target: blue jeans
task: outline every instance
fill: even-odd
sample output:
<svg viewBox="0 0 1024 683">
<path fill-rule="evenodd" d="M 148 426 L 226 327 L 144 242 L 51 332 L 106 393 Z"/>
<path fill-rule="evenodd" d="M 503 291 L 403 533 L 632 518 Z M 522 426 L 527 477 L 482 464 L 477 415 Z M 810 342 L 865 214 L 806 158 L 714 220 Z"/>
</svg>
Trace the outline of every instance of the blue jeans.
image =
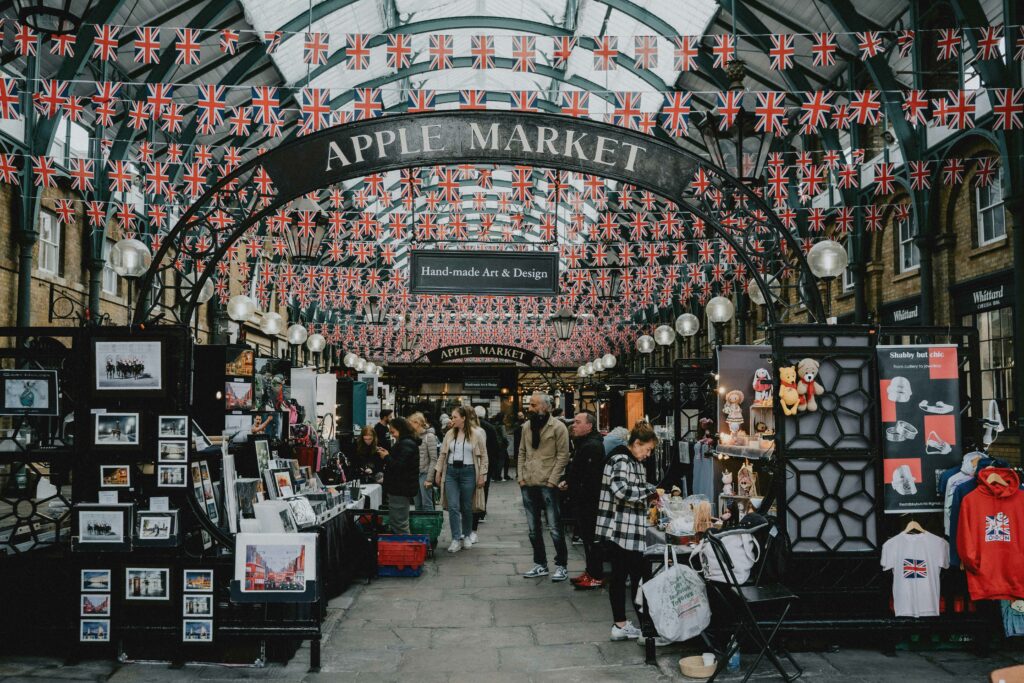
<svg viewBox="0 0 1024 683">
<path fill-rule="evenodd" d="M 527 514 L 529 536 L 533 549 L 533 557 L 535 564 L 547 566 L 541 514 L 542 508 L 546 510 L 546 514 L 555 551 L 555 565 L 563 567 L 567 565 L 567 550 L 558 497 L 559 493 L 557 489 L 545 486 L 523 486 L 521 489 L 523 504 Z"/>
<path fill-rule="evenodd" d="M 428 478 L 432 476 L 431 472 L 419 474 L 419 490 L 414 499 L 415 509 L 418 511 L 434 511 L 433 488 L 429 489 L 425 488 L 424 483 Z"/>
<path fill-rule="evenodd" d="M 460 467 L 448 465 L 446 475 L 445 490 L 449 515 L 449 522 L 453 540 L 457 540 L 470 535 L 472 531 L 473 517 L 473 499 L 476 488 L 475 465 L 467 465 Z"/>
</svg>

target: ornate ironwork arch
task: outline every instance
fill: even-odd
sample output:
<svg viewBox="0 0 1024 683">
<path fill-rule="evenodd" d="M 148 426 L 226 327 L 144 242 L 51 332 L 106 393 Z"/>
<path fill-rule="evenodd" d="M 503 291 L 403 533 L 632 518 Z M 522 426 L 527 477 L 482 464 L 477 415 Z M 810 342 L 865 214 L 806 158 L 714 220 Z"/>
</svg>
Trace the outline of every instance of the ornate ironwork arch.
<svg viewBox="0 0 1024 683">
<path fill-rule="evenodd" d="M 192 319 L 203 286 L 230 248 L 249 229 L 281 207 L 310 192 L 365 175 L 404 168 L 467 163 L 501 163 L 560 169 L 613 179 L 646 189 L 671 201 L 724 241 L 768 301 L 778 300 L 780 284 L 795 275 L 797 303 L 803 304 L 814 321 L 824 320 L 821 298 L 799 243 L 757 192 L 722 170 L 677 145 L 620 127 L 584 119 L 540 113 L 484 111 L 468 112 L 446 111 L 412 115 L 390 116 L 341 125 L 283 143 L 219 179 L 182 216 L 162 241 L 142 282 L 133 321 L 138 324 L 164 317 L 169 309 L 179 321 Z M 182 274 L 191 271 L 188 295 L 168 306 L 163 295 L 152 297 L 153 281 L 169 270 Z M 773 305 L 765 309 L 769 324 L 777 321 Z"/>
</svg>

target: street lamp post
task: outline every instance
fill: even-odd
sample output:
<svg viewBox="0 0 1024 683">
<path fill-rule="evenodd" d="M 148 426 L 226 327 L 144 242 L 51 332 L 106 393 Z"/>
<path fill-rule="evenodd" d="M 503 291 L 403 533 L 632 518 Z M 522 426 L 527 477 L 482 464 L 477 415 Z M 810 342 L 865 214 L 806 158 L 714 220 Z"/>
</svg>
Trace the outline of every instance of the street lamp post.
<svg viewBox="0 0 1024 683">
<path fill-rule="evenodd" d="M 848 264 L 848 255 L 845 248 L 835 240 L 823 240 L 813 245 L 807 256 L 807 262 L 814 276 L 825 282 L 826 286 L 826 292 L 825 311 L 827 320 L 831 323 L 831 282 L 842 274 Z"/>
<path fill-rule="evenodd" d="M 729 298 L 722 296 L 717 296 L 710 299 L 706 305 L 706 310 L 709 321 L 714 325 L 716 343 L 721 344 L 723 343 L 725 325 L 734 317 L 735 309 L 733 302 Z"/>
</svg>

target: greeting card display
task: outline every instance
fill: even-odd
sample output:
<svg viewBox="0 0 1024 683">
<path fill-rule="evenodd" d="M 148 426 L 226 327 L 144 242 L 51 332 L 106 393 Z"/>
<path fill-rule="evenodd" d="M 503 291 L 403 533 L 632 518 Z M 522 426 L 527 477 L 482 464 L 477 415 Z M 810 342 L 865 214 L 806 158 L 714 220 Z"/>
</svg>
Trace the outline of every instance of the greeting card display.
<svg viewBox="0 0 1024 683">
<path fill-rule="evenodd" d="M 98 551 L 102 550 L 125 551 L 131 549 L 133 505 L 129 503 L 104 504 L 80 503 L 75 506 L 73 513 L 72 549 L 79 551 Z"/>
<path fill-rule="evenodd" d="M 0 415 L 59 415 L 59 398 L 57 372 L 48 370 L 0 370 L 0 391 L 3 397 L 3 402 L 0 406 Z"/>
<path fill-rule="evenodd" d="M 123 394 L 130 395 L 162 395 L 165 391 L 163 376 L 164 346 L 161 340 L 126 339 L 94 340 L 92 349 L 93 389 L 96 395 L 105 395 Z"/>
<path fill-rule="evenodd" d="M 316 600 L 316 535 L 307 533 L 238 533 L 235 540 L 235 567 L 231 590 L 232 600 L 238 602 L 311 602 Z"/>
</svg>

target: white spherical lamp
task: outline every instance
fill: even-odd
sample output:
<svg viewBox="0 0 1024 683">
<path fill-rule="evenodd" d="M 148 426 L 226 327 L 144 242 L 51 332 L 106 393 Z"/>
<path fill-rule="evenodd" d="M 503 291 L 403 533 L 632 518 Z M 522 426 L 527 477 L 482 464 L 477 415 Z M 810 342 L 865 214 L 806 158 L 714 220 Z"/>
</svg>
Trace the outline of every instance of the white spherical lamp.
<svg viewBox="0 0 1024 683">
<path fill-rule="evenodd" d="M 366 361 L 365 365 L 362 371 L 367 374 L 375 374 L 378 366 L 371 361 Z"/>
<path fill-rule="evenodd" d="M 289 344 L 296 345 L 302 345 L 307 339 L 308 335 L 308 331 L 303 325 L 296 323 L 290 326 L 287 331 L 287 337 Z"/>
<path fill-rule="evenodd" d="M 356 354 L 351 352 L 347 352 L 343 357 L 343 364 L 347 367 L 353 367 L 357 358 Z"/>
<path fill-rule="evenodd" d="M 232 320 L 240 323 L 248 321 L 252 318 L 257 309 L 257 304 L 252 298 L 244 294 L 232 296 L 227 305 L 227 313 Z"/>
<path fill-rule="evenodd" d="M 599 357 L 592 361 L 596 372 L 602 372 L 606 369 L 602 358 Z"/>
<path fill-rule="evenodd" d="M 721 324 L 728 323 L 733 317 L 735 311 L 733 302 L 729 298 L 721 296 L 717 296 L 710 299 L 706 305 L 706 310 L 708 318 L 713 324 Z"/>
<path fill-rule="evenodd" d="M 577 373 L 579 377 L 586 377 L 587 375 L 585 367 L 582 365 L 578 367 Z"/>
<path fill-rule="evenodd" d="M 275 336 L 281 333 L 284 329 L 284 320 L 282 316 L 275 312 L 268 312 L 262 315 L 260 323 L 260 328 L 263 333 L 269 336 Z"/>
<path fill-rule="evenodd" d="M 152 256 L 148 247 L 138 239 L 122 239 L 112 247 L 109 255 L 110 267 L 120 276 L 135 279 L 143 276 L 149 268 L 152 261 Z"/>
<path fill-rule="evenodd" d="M 641 353 L 648 354 L 654 351 L 656 344 L 655 340 L 650 335 L 643 335 L 638 338 L 636 344 L 637 350 Z"/>
<path fill-rule="evenodd" d="M 697 334 L 700 328 L 700 322 L 698 317 L 690 313 L 684 313 L 677 317 L 675 324 L 676 331 L 681 335 L 685 337 L 691 337 Z"/>
<path fill-rule="evenodd" d="M 596 372 L 596 369 L 593 362 L 592 361 L 585 364 L 585 367 L 589 376 Z"/>
<path fill-rule="evenodd" d="M 326 347 L 326 340 L 324 336 L 318 333 L 308 335 L 306 342 L 306 346 L 312 353 L 321 353 Z"/>
<path fill-rule="evenodd" d="M 756 280 L 752 278 L 748 281 L 747 288 L 747 292 L 752 302 L 758 305 L 765 305 L 766 300 L 762 291 L 758 286 Z M 773 275 L 769 275 L 764 278 L 764 282 L 768 290 L 773 303 L 778 300 L 781 289 L 781 285 L 777 279 Z"/>
<path fill-rule="evenodd" d="M 355 362 L 354 368 L 359 372 L 363 372 L 366 368 L 368 364 L 366 360 L 360 357 Z"/>
<path fill-rule="evenodd" d="M 606 369 L 611 369 L 615 367 L 617 363 L 617 359 L 615 355 L 611 353 L 606 353 L 602 358 L 604 365 Z"/>
<path fill-rule="evenodd" d="M 654 339 L 657 344 L 663 346 L 671 345 L 675 339 L 675 333 L 671 326 L 664 324 L 657 327 L 654 332 Z"/>
<path fill-rule="evenodd" d="M 831 280 L 841 275 L 848 265 L 848 255 L 845 248 L 839 243 L 833 240 L 823 240 L 813 245 L 807 255 L 807 262 L 813 274 L 820 279 Z"/>
<path fill-rule="evenodd" d="M 189 300 L 195 290 L 195 285 L 199 277 L 197 273 L 187 274 L 182 276 L 179 290 L 182 300 Z M 215 287 L 211 278 L 207 278 L 204 282 L 199 292 L 197 300 L 197 304 L 204 304 L 210 301 L 215 293 Z"/>
</svg>

